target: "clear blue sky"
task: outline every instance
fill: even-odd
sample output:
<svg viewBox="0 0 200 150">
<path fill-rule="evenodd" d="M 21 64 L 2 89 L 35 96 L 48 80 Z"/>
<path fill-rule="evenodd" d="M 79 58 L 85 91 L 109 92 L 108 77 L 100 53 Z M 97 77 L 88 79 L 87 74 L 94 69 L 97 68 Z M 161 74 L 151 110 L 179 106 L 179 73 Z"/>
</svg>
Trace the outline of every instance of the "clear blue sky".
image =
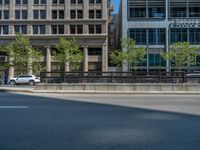
<svg viewBox="0 0 200 150">
<path fill-rule="evenodd" d="M 111 0 L 115 7 L 114 12 L 115 13 L 119 12 L 118 11 L 119 5 L 121 0 Z"/>
</svg>

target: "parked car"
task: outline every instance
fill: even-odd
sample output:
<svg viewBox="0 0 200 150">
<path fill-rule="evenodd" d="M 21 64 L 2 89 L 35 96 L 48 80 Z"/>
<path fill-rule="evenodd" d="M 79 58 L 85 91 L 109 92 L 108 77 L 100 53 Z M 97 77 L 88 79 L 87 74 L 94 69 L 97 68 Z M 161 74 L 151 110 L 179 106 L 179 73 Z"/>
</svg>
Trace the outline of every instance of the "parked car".
<svg viewBox="0 0 200 150">
<path fill-rule="evenodd" d="M 10 79 L 8 83 L 11 85 L 22 84 L 24 84 L 35 85 L 35 84 L 40 82 L 40 78 L 35 75 L 19 75 L 18 77 L 12 78 Z"/>
</svg>

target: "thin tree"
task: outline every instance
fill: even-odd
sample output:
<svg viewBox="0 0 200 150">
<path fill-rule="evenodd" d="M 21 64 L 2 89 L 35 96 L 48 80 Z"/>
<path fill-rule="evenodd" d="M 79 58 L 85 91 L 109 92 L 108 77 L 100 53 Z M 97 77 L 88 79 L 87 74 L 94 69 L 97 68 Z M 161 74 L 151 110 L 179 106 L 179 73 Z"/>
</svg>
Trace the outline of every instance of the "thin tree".
<svg viewBox="0 0 200 150">
<path fill-rule="evenodd" d="M 195 65 L 196 61 L 196 57 L 199 56 L 199 51 L 200 49 L 198 47 L 190 45 L 190 43 L 188 42 L 176 42 L 178 43 L 174 43 L 170 46 L 170 50 L 166 52 L 161 53 L 161 55 L 163 58 L 163 59 L 171 61 L 174 65 L 176 67 L 177 67 L 180 71 L 182 67 L 188 67 L 188 68 L 192 66 L 193 65 Z"/>
<path fill-rule="evenodd" d="M 16 36 L 15 40 L 11 41 L 9 44 L 9 45 L 1 47 L 0 50 L 8 55 L 9 59 L 9 67 L 13 67 L 30 74 L 32 74 L 32 72 L 37 73 L 39 73 L 42 69 L 41 65 L 40 60 L 42 57 L 42 53 L 35 49 L 30 46 L 30 42 L 29 38 L 20 33 L 17 33 Z"/>
<path fill-rule="evenodd" d="M 134 40 L 129 38 L 124 38 L 120 41 L 122 41 L 122 49 L 124 50 L 117 50 L 110 54 L 112 63 L 119 66 L 126 62 L 128 63 L 128 69 L 129 71 L 132 67 L 136 67 L 144 58 L 146 54 L 146 51 L 144 47 L 136 47 L 136 44 Z"/>
<path fill-rule="evenodd" d="M 83 58 L 83 54 L 81 50 L 80 50 L 76 40 L 75 39 L 67 40 L 64 38 L 60 38 L 58 44 L 56 46 L 57 51 L 54 53 L 56 61 L 60 63 L 60 64 L 64 66 L 64 72 L 69 72 L 70 70 L 70 66 L 68 65 L 73 65 L 77 67 L 79 67 L 81 62 L 82 62 Z"/>
</svg>

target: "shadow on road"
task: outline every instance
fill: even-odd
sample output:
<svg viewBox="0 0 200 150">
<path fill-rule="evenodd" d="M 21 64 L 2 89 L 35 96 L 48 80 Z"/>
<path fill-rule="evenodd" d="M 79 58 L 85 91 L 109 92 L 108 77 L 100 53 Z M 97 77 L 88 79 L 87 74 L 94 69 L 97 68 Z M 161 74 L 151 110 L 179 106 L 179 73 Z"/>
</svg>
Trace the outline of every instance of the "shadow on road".
<svg viewBox="0 0 200 150">
<path fill-rule="evenodd" d="M 132 108 L 83 102 L 60 100 L 52 98 L 46 98 L 38 96 L 27 96 L 18 94 L 0 93 L 0 106 L 29 106 L 29 109 L 0 109 L 0 150 L 199 150 L 200 144 L 200 116 L 182 114 L 149 110 L 146 109 Z"/>
</svg>

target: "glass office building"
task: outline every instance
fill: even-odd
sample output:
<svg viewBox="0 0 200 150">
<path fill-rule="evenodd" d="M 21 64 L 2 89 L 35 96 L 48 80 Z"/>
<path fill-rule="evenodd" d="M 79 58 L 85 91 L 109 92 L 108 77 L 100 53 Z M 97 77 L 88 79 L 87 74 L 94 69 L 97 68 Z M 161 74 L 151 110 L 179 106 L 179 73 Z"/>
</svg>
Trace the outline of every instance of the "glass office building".
<svg viewBox="0 0 200 150">
<path fill-rule="evenodd" d="M 161 52 L 170 50 L 169 48 L 172 43 L 177 42 L 189 42 L 193 45 L 200 47 L 200 0 L 122 0 L 119 13 L 119 21 L 120 19 L 119 31 L 120 35 L 118 39 L 125 37 L 133 38 L 136 42 L 136 46 L 146 46 L 147 53 L 145 61 L 140 63 L 142 67 L 149 69 L 161 67 L 170 67 L 170 62 L 163 60 L 160 55 Z M 124 65 L 122 70 L 126 71 L 128 66 Z M 196 61 L 196 67 L 199 63 L 199 57 Z"/>
</svg>

